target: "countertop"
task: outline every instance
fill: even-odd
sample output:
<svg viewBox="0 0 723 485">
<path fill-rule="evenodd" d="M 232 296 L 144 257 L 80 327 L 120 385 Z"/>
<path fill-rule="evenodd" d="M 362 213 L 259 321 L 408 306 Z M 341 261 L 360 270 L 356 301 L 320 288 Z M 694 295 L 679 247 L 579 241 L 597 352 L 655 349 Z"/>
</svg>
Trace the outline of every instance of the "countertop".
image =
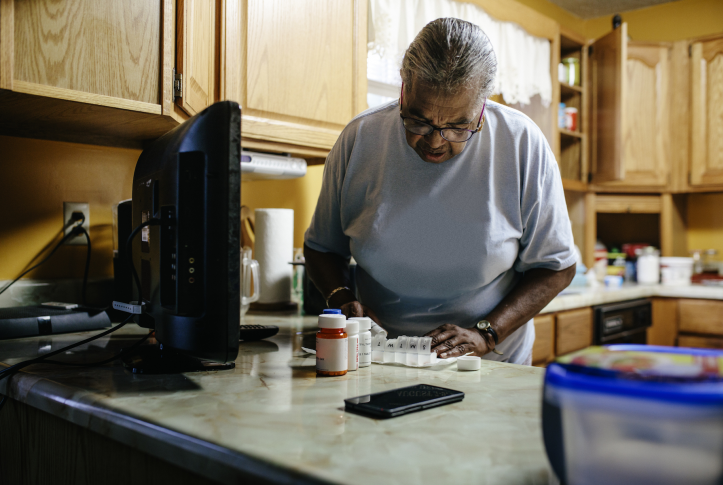
<svg viewBox="0 0 723 485">
<path fill-rule="evenodd" d="M 690 285 L 686 286 L 646 285 L 630 284 L 617 288 L 607 288 L 603 286 L 595 287 L 570 287 L 552 300 L 540 313 L 550 313 L 578 308 L 650 297 L 660 297 L 723 300 L 723 287 L 717 286 Z"/>
<path fill-rule="evenodd" d="M 316 378 L 314 357 L 300 351 L 302 336 L 317 326 L 315 317 L 246 315 L 245 324 L 272 324 L 281 327 L 278 335 L 266 341 L 241 344 L 235 370 L 158 376 L 129 374 L 120 364 L 95 368 L 67 368 L 48 364 L 32 366 L 0 384 L 0 393 L 182 467 L 221 482 L 238 481 L 240 477 L 257 476 L 276 483 L 371 483 L 541 484 L 556 483 L 549 470 L 541 436 L 541 395 L 544 370 L 536 368 L 483 360 L 480 372 L 458 372 L 455 364 L 427 369 L 375 364 L 340 377 Z M 388 420 L 377 420 L 343 412 L 344 398 L 411 385 L 419 383 L 437 385 L 466 392 L 462 402 Z M 0 341 L 0 362 L 13 364 L 89 336 L 81 333 Z M 139 338 L 146 330 L 131 325 L 62 358 L 69 361 L 99 361 Z"/>
</svg>

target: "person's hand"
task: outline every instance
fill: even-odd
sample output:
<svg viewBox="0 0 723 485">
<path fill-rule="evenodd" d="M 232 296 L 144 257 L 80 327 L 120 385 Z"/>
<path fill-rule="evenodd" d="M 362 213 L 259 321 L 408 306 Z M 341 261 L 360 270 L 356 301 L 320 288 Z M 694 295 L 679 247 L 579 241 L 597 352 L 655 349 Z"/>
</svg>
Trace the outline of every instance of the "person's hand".
<svg viewBox="0 0 723 485">
<path fill-rule="evenodd" d="M 378 324 L 380 323 L 378 318 L 372 310 L 367 307 L 363 305 L 358 301 L 352 301 L 341 305 L 341 310 L 344 315 L 348 318 L 355 317 L 367 317 L 371 318 L 374 322 Z"/>
<path fill-rule="evenodd" d="M 437 353 L 440 358 L 445 358 L 458 357 L 472 352 L 472 355 L 481 357 L 491 351 L 494 346 L 475 328 L 467 329 L 451 324 L 445 324 L 424 335 L 432 338 L 432 351 Z"/>
</svg>

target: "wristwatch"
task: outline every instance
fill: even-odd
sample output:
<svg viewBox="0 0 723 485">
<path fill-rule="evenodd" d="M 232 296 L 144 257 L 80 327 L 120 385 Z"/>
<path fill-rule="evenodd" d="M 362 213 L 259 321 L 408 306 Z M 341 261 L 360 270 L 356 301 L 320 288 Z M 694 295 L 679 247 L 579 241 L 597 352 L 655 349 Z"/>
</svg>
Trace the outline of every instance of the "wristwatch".
<svg viewBox="0 0 723 485">
<path fill-rule="evenodd" d="M 496 332 L 492 327 L 490 322 L 486 320 L 481 320 L 476 324 L 476 328 L 482 332 L 489 334 L 493 339 L 495 346 L 498 344 L 498 336 Z M 494 347 L 491 351 L 499 355 L 503 355 L 503 353 L 499 351 Z"/>
</svg>

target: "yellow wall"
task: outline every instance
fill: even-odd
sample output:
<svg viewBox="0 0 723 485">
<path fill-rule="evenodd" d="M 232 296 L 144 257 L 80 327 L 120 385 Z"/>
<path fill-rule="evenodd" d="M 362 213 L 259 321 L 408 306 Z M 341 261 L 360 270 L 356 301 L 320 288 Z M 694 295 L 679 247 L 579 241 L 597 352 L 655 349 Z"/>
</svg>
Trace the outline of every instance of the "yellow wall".
<svg viewBox="0 0 723 485">
<path fill-rule="evenodd" d="M 285 208 L 294 209 L 294 247 L 302 247 L 304 234 L 310 223 L 321 188 L 323 165 L 309 166 L 305 177 L 287 180 L 275 180 L 242 182 L 241 193 L 241 203 L 254 209 L 261 208 Z"/>
<path fill-rule="evenodd" d="M 88 202 L 90 206 L 90 232 L 92 247 L 90 278 L 112 277 L 112 204 L 131 197 L 133 172 L 140 150 L 124 149 L 0 136 L 0 208 L 0 246 L 1 250 L 0 279 L 14 279 L 27 267 L 29 262 L 59 241 L 63 220 L 63 202 Z M 82 278 L 85 262 L 86 246 L 62 246 L 46 264 L 30 273 L 25 277 L 37 279 Z"/>
<path fill-rule="evenodd" d="M 723 194 L 718 193 L 716 194 L 692 194 L 688 196 L 688 223 L 687 240 L 689 249 L 717 249 L 719 254 L 719 259 L 723 260 Z"/>
</svg>

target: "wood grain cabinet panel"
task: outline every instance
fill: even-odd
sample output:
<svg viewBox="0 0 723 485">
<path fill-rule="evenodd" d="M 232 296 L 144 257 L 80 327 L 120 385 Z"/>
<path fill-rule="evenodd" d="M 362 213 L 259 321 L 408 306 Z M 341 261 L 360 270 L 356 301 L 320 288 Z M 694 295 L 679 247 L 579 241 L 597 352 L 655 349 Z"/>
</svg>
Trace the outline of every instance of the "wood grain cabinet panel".
<svg viewBox="0 0 723 485">
<path fill-rule="evenodd" d="M 539 315 L 534 318 L 535 334 L 535 340 L 532 352 L 532 359 L 533 365 L 537 365 L 549 363 L 555 356 L 555 318 L 553 314 Z"/>
<path fill-rule="evenodd" d="M 674 346 L 675 344 L 678 331 L 678 300 L 674 299 L 658 298 L 652 299 L 652 325 L 647 330 L 647 343 L 650 345 L 655 345 Z"/>
<path fill-rule="evenodd" d="M 14 81 L 22 82 L 155 104 L 159 104 L 159 86 L 161 19 L 161 0 L 119 1 L 67 0 L 60 2 L 46 0 L 16 1 L 14 3 L 15 32 Z"/>
<path fill-rule="evenodd" d="M 0 0 L 0 134 L 95 144 L 141 148 L 143 141 L 156 138 L 178 125 L 183 120 L 170 111 L 173 101 L 172 77 L 176 34 L 174 0 L 122 0 L 106 1 L 84 0 Z M 201 2 L 212 5 L 216 2 Z"/>
<path fill-rule="evenodd" d="M 244 5 L 245 46 L 243 51 L 245 83 L 240 91 L 242 96 L 244 136 L 256 139 L 330 149 L 336 141 L 342 129 L 354 116 L 366 108 L 366 30 L 367 0 L 248 0 Z"/>
<path fill-rule="evenodd" d="M 723 301 L 685 299 L 679 300 L 679 331 L 703 334 L 723 336 Z"/>
<path fill-rule="evenodd" d="M 670 171 L 669 155 L 670 151 L 669 88 L 669 61 L 670 49 L 659 45 L 628 42 L 626 69 L 626 95 L 624 109 L 623 158 L 625 166 L 625 175 L 624 180 L 626 185 L 643 185 L 666 186 Z"/>
<path fill-rule="evenodd" d="M 558 313 L 556 317 L 556 354 L 559 356 L 590 346 L 592 342 L 593 318 L 592 308 L 588 307 L 583 309 L 573 310 Z"/>
<path fill-rule="evenodd" d="M 664 190 L 671 182 L 671 130 L 670 107 L 672 99 L 670 86 L 672 47 L 669 43 L 635 42 L 627 40 L 627 26 L 624 22 L 621 27 L 592 43 L 590 61 L 592 115 L 591 138 L 591 172 L 595 190 L 628 191 L 635 189 L 651 192 Z"/>
<path fill-rule="evenodd" d="M 177 8 L 178 26 L 176 62 L 176 72 L 182 75 L 182 97 L 176 102 L 188 115 L 195 115 L 213 103 L 214 99 L 215 70 L 215 48 L 216 44 L 215 27 L 216 23 L 214 2 L 207 0 L 178 0 Z"/>
<path fill-rule="evenodd" d="M 723 349 L 723 338 L 693 336 L 681 335 L 678 339 L 678 347 L 706 348 Z"/>
<path fill-rule="evenodd" d="M 696 186 L 723 184 L 723 36 L 716 38 L 691 44 L 691 107 L 690 184 Z"/>
</svg>

